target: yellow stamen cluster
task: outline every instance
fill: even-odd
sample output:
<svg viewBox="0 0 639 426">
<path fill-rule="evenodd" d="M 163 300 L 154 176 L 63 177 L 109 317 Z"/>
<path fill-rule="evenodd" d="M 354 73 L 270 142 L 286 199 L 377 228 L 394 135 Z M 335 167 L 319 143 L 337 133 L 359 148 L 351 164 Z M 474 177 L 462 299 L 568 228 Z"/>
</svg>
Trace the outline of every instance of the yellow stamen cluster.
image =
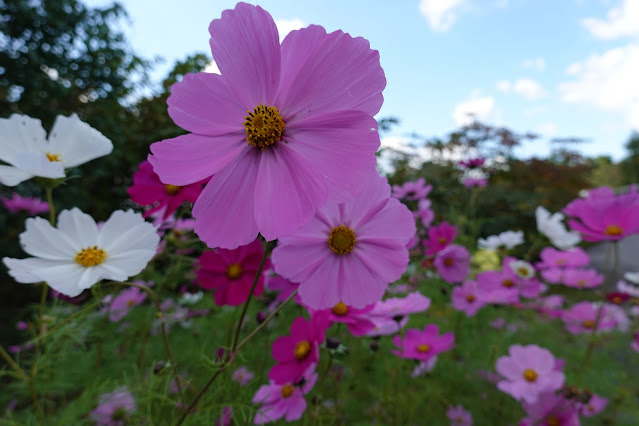
<svg viewBox="0 0 639 426">
<path fill-rule="evenodd" d="M 448 267 L 449 267 L 453 266 L 454 262 L 452 258 L 449 257 L 444 259 L 444 265 Z"/>
<path fill-rule="evenodd" d="M 165 184 L 164 187 L 166 193 L 170 195 L 175 195 L 180 192 L 180 191 L 182 187 L 169 184 Z"/>
<path fill-rule="evenodd" d="M 249 145 L 253 145 L 263 151 L 267 147 L 281 140 L 285 125 L 283 120 L 276 107 L 267 106 L 260 104 L 251 111 L 247 111 L 249 115 L 245 117 L 245 121 L 246 139 Z"/>
<path fill-rule="evenodd" d="M 595 322 L 591 320 L 585 320 L 584 322 L 583 320 L 582 326 L 587 329 L 594 329 L 595 325 Z"/>
<path fill-rule="evenodd" d="M 233 264 L 229 265 L 226 272 L 227 278 L 232 279 L 230 280 L 235 280 L 241 277 L 242 273 L 242 268 L 240 264 L 236 263 L 231 263 Z"/>
<path fill-rule="evenodd" d="M 618 236 L 622 234 L 623 234 L 624 230 L 620 226 L 614 225 L 608 225 L 605 230 L 604 232 L 606 235 L 613 236 Z"/>
<path fill-rule="evenodd" d="M 426 344 L 421 344 L 417 346 L 417 351 L 421 353 L 425 353 L 429 351 L 430 350 L 430 346 Z"/>
<path fill-rule="evenodd" d="M 96 246 L 92 246 L 83 249 L 77 253 L 74 259 L 75 262 L 85 267 L 90 267 L 98 265 L 104 262 L 107 257 L 107 253 L 102 249 Z"/>
<path fill-rule="evenodd" d="M 61 156 L 61 154 L 57 154 L 48 152 L 46 152 L 46 154 L 48 161 L 53 162 L 60 162 L 62 161 Z"/>
<path fill-rule="evenodd" d="M 535 382 L 538 376 L 538 375 L 534 370 L 530 369 L 525 369 L 523 375 L 524 379 L 529 382 Z"/>
<path fill-rule="evenodd" d="M 476 300 L 476 297 L 472 294 L 468 294 L 466 297 L 467 302 L 472 303 Z"/>
<path fill-rule="evenodd" d="M 292 395 L 294 391 L 294 387 L 292 385 L 288 384 L 285 385 L 281 387 L 281 394 L 283 398 L 287 398 L 291 396 Z"/>
<path fill-rule="evenodd" d="M 560 426 L 561 424 L 558 418 L 554 416 L 549 416 L 546 420 L 546 424 L 549 426 Z"/>
<path fill-rule="evenodd" d="M 296 345 L 294 352 L 296 359 L 300 361 L 304 360 L 310 354 L 311 350 L 311 346 L 310 342 L 306 340 L 299 341 Z"/>
<path fill-rule="evenodd" d="M 514 282 L 513 281 L 509 279 L 505 279 L 502 283 L 502 285 L 509 288 L 514 286 Z"/>
<path fill-rule="evenodd" d="M 518 269 L 519 275 L 522 277 L 526 277 L 530 275 L 530 271 L 526 268 L 522 267 Z"/>
<path fill-rule="evenodd" d="M 356 237 L 354 231 L 348 227 L 343 225 L 339 226 L 334 228 L 333 227 L 329 235 L 328 242 L 330 249 L 337 254 L 342 255 L 352 252 L 356 242 Z"/>
<path fill-rule="evenodd" d="M 339 316 L 343 316 L 347 314 L 348 310 L 348 309 L 347 305 L 340 301 L 339 303 L 332 308 L 332 311 L 335 315 Z"/>
</svg>

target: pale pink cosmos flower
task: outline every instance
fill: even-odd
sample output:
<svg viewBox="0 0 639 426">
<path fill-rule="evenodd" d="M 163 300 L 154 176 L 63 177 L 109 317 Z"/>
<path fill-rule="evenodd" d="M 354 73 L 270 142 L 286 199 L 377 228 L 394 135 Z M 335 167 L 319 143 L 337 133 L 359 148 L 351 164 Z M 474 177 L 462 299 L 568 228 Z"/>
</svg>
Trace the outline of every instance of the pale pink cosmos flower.
<svg viewBox="0 0 639 426">
<path fill-rule="evenodd" d="M 434 261 L 437 271 L 446 282 L 451 283 L 461 282 L 468 274 L 470 270 L 470 255 L 467 249 L 461 245 L 453 244 L 440 251 L 437 254 Z"/>
<path fill-rule="evenodd" d="M 303 303 L 313 309 L 331 308 L 340 302 L 355 308 L 362 308 L 381 299 L 389 283 L 399 279 L 408 265 L 409 255 L 406 245 L 415 232 L 415 222 L 408 208 L 395 198 L 390 197 L 390 187 L 385 178 L 371 173 L 365 186 L 353 201 L 344 204 L 328 203 L 320 209 L 310 223 L 290 235 L 280 238 L 271 258 L 276 272 L 289 280 L 300 283 L 299 294 Z"/>
<path fill-rule="evenodd" d="M 467 188 L 480 187 L 486 187 L 488 184 L 488 179 L 484 178 L 479 178 L 467 177 L 462 180 L 462 184 Z"/>
<path fill-rule="evenodd" d="M 461 405 L 454 406 L 450 405 L 448 409 L 446 415 L 449 418 L 451 426 L 472 426 L 473 422 L 472 416 L 470 412 L 464 409 L 465 408 Z"/>
<path fill-rule="evenodd" d="M 304 226 L 326 202 L 346 202 L 354 197 L 367 180 L 376 163 L 375 153 L 380 145 L 375 116 L 383 102 L 382 92 L 386 82 L 377 51 L 371 50 L 368 40 L 353 37 L 340 31 L 327 34 L 323 27 L 314 25 L 289 33 L 280 46 L 277 26 L 272 17 L 259 6 L 239 2 L 234 9 L 224 11 L 221 17 L 210 24 L 210 48 L 221 74 L 203 72 L 185 75 L 182 81 L 172 86 L 167 110 L 176 124 L 191 133 L 152 144 L 149 160 L 163 183 L 182 186 L 212 177 L 193 207 L 197 235 L 210 247 L 234 248 L 252 242 L 259 233 L 269 242 Z"/>
<path fill-rule="evenodd" d="M 534 403 L 523 402 L 523 407 L 528 416 L 520 422 L 518 426 L 580 426 L 580 422 L 576 405 L 559 394 L 552 392 L 547 392 L 540 395 Z"/>
<path fill-rule="evenodd" d="M 555 358 L 548 350 L 535 345 L 522 346 L 513 344 L 509 349 L 509 356 L 500 357 L 497 361 L 496 368 L 497 372 L 502 375 L 504 380 L 497 383 L 497 387 L 502 391 L 509 394 L 517 400 L 523 400 L 531 404 L 536 402 L 538 397 L 543 393 L 557 390 L 564 384 L 564 376 L 563 372 L 555 370 Z"/>
<path fill-rule="evenodd" d="M 615 320 L 607 316 L 607 307 L 604 305 L 598 306 L 590 302 L 584 301 L 574 305 L 569 309 L 564 311 L 561 318 L 566 328 L 569 332 L 574 334 L 585 333 L 590 333 L 594 331 L 596 326 L 596 331 L 604 331 L 614 329 L 616 324 Z M 603 309 L 599 316 L 599 320 L 597 322 L 598 310 Z"/>
<path fill-rule="evenodd" d="M 587 288 L 593 288 L 598 286 L 604 282 L 604 276 L 593 269 L 574 269 L 570 268 L 565 270 L 563 274 L 563 284 L 570 287 L 582 289 Z"/>
<path fill-rule="evenodd" d="M 305 411 L 307 403 L 304 397 L 313 387 L 317 379 L 317 374 L 315 371 L 316 364 L 311 364 L 304 372 L 301 378 L 298 382 L 289 382 L 282 384 L 278 384 L 272 381 L 267 385 L 261 386 L 253 398 L 252 402 L 261 405 L 256 414 L 254 420 L 254 424 L 262 424 L 272 422 L 284 417 L 285 420 L 289 422 L 300 419 Z"/>
<path fill-rule="evenodd" d="M 22 197 L 17 193 L 13 193 L 11 198 L 2 198 L 2 202 L 7 210 L 13 213 L 17 213 L 21 211 L 24 211 L 30 215 L 35 215 L 49 211 L 49 204 L 38 198 Z"/>
<path fill-rule="evenodd" d="M 631 349 L 639 353 L 639 333 L 634 333 L 634 336 L 633 340 L 630 344 Z"/>
<path fill-rule="evenodd" d="M 483 307 L 486 303 L 479 294 L 480 290 L 478 287 L 477 282 L 472 280 L 465 280 L 462 285 L 454 288 L 452 292 L 452 301 L 453 307 L 457 310 L 465 312 L 466 316 L 470 317 L 475 315 L 481 307 Z"/>
<path fill-rule="evenodd" d="M 585 199 L 577 199 L 568 204 L 562 211 L 568 215 L 575 218 L 568 221 L 568 225 L 573 229 L 581 233 L 585 241 L 617 241 L 633 234 L 639 233 L 639 194 L 633 184 L 628 193 L 617 195 L 608 187 L 603 187 L 590 191 Z"/>
<path fill-rule="evenodd" d="M 272 270 L 268 270 L 263 274 L 264 278 L 264 284 L 268 290 L 273 291 L 278 293 L 275 300 L 281 302 L 285 300 L 298 289 L 300 283 L 295 283 L 279 275 L 275 274 Z"/>
<path fill-rule="evenodd" d="M 422 294 L 418 291 L 415 291 L 402 298 L 388 298 L 382 301 L 376 302 L 373 308 L 368 314 L 372 317 L 394 318 L 403 317 L 413 313 L 423 312 L 429 308 L 431 303 L 430 299 Z"/>
<path fill-rule="evenodd" d="M 591 417 L 603 411 L 607 405 L 608 401 L 609 400 L 593 393 L 587 403 L 580 404 L 578 407 L 579 413 L 580 414 L 586 417 Z"/>
<path fill-rule="evenodd" d="M 589 255 L 580 247 L 576 247 L 570 250 L 560 250 L 550 247 L 545 247 L 540 253 L 541 261 L 535 265 L 537 269 L 556 268 L 561 268 L 580 267 L 588 265 L 590 261 Z"/>
<path fill-rule="evenodd" d="M 116 322 L 125 317 L 132 308 L 143 303 L 147 296 L 146 292 L 136 287 L 130 287 L 124 289 L 116 296 L 112 299 L 108 309 L 109 313 L 109 320 L 112 322 Z"/>
<path fill-rule="evenodd" d="M 123 426 L 128 423 L 129 418 L 137 409 L 137 405 L 133 396 L 124 385 L 111 393 L 107 393 L 100 396 L 98 407 L 91 412 L 91 419 L 95 421 L 97 426 Z"/>
<path fill-rule="evenodd" d="M 237 382 L 242 386 L 246 386 L 253 378 L 254 374 L 248 370 L 246 366 L 241 366 L 234 371 L 232 375 L 232 379 Z"/>
<path fill-rule="evenodd" d="M 419 200 L 425 198 L 429 194 L 432 189 L 432 185 L 426 185 L 424 178 L 420 178 L 415 181 L 408 181 L 401 185 L 392 185 L 392 196 L 399 199 L 414 200 Z"/>
<path fill-rule="evenodd" d="M 435 218 L 435 214 L 431 207 L 431 201 L 427 199 L 423 199 L 418 201 L 418 209 L 415 213 L 415 217 L 421 221 L 423 228 L 429 228 Z"/>
<path fill-rule="evenodd" d="M 454 345 L 454 334 L 450 332 L 439 335 L 438 327 L 434 324 L 428 324 L 423 330 L 413 329 L 406 330 L 404 337 L 398 336 L 394 336 L 392 340 L 394 345 L 400 350 L 393 350 L 392 353 L 400 357 L 419 360 L 423 362 L 426 362 L 433 357 L 442 352 L 450 350 Z"/>
<path fill-rule="evenodd" d="M 433 370 L 437 362 L 437 355 L 424 362 L 420 361 L 418 365 L 415 367 L 411 373 L 411 378 L 416 378 L 424 375 L 428 373 Z"/>
</svg>

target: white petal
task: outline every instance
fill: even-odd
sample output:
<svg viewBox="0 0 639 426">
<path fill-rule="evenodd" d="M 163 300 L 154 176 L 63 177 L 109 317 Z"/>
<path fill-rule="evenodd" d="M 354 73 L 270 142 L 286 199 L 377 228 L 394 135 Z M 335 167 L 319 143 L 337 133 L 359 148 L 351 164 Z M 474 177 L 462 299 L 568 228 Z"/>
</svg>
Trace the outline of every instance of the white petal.
<svg viewBox="0 0 639 426">
<path fill-rule="evenodd" d="M 108 268 L 115 272 L 118 271 L 125 276 L 117 279 L 126 279 L 129 277 L 135 276 L 143 270 L 156 253 L 156 250 L 133 250 L 129 251 L 123 252 L 113 256 L 109 256 L 101 266 Z"/>
<path fill-rule="evenodd" d="M 33 175 L 25 171 L 12 166 L 0 165 L 0 183 L 4 185 L 13 187 L 33 177 Z"/>
<path fill-rule="evenodd" d="M 26 259 L 17 259 L 5 257 L 2 262 L 7 266 L 9 275 L 11 275 L 18 283 L 35 283 L 43 281 L 39 276 L 32 274 L 33 266 L 32 261 L 37 259 L 30 258 Z"/>
<path fill-rule="evenodd" d="M 159 237 L 154 226 L 149 223 L 145 222 L 142 216 L 130 210 L 126 212 L 119 210 L 114 212 L 101 229 L 98 238 L 98 243 L 100 247 L 107 251 L 108 256 L 114 256 L 125 251 L 138 250 L 155 250 L 159 242 Z"/>
<path fill-rule="evenodd" d="M 9 163 L 22 170 L 36 176 L 55 179 L 65 177 L 64 167 L 62 163 L 58 161 L 49 161 L 45 152 L 20 152 L 10 159 Z"/>
<path fill-rule="evenodd" d="M 41 124 L 40 120 L 29 117 L 25 115 L 13 114 L 7 119 L 0 119 L 0 160 L 8 162 L 18 153 L 23 152 L 41 152 L 46 146 L 46 134 Z"/>
<path fill-rule="evenodd" d="M 80 294 L 83 289 L 78 285 L 85 268 L 77 264 L 67 261 L 59 261 L 35 258 L 17 259 L 6 258 L 2 260 L 9 268 L 9 274 L 17 281 L 23 283 L 32 283 L 44 281 L 55 290 L 67 296 L 74 297 Z"/>
<path fill-rule="evenodd" d="M 58 115 L 49 136 L 49 147 L 52 152 L 61 154 L 61 158 L 65 168 L 75 167 L 97 158 L 107 155 L 112 152 L 113 146 L 111 141 L 95 129 L 80 120 L 76 114 L 73 114 L 69 117 Z"/>
<path fill-rule="evenodd" d="M 68 236 L 73 242 L 75 247 L 78 249 L 94 246 L 98 243 L 98 230 L 95 220 L 89 215 L 76 208 L 69 210 L 65 210 L 60 213 L 57 226 L 59 230 Z"/>
<path fill-rule="evenodd" d="M 20 241 L 24 251 L 34 256 L 46 259 L 57 260 L 64 260 L 68 262 L 72 262 L 74 257 L 81 248 L 78 244 L 71 240 L 61 231 L 51 226 L 48 221 L 40 217 L 26 219 L 26 231 L 20 234 Z"/>
</svg>

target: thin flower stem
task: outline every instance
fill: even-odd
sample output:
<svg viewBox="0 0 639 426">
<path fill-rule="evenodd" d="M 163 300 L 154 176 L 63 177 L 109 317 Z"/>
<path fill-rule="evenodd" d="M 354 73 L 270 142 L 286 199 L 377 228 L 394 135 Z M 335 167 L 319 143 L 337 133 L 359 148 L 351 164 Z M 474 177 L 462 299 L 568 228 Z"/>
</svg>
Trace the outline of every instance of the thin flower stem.
<svg viewBox="0 0 639 426">
<path fill-rule="evenodd" d="M 81 315 L 90 311 L 97 307 L 101 302 L 97 301 L 87 306 L 81 310 L 74 313 L 70 315 L 50 329 L 47 330 L 47 332 L 39 335 L 34 339 L 30 342 L 36 343 L 47 337 L 52 333 Z"/>
<path fill-rule="evenodd" d="M 45 190 L 48 204 L 49 204 L 49 211 L 50 215 L 49 216 L 50 223 L 54 228 L 55 226 L 55 220 L 56 214 L 55 205 L 54 207 L 52 192 L 53 194 L 53 188 L 47 186 Z"/>
<path fill-rule="evenodd" d="M 237 324 L 232 346 L 231 349 L 231 354 L 233 354 L 236 350 L 240 335 L 243 322 L 255 289 L 259 280 L 261 276 L 262 270 L 271 248 L 272 244 L 268 242 L 265 245 L 264 252 L 257 272 L 254 279 L 247 299 L 244 305 L 241 313 L 240 318 Z"/>
<path fill-rule="evenodd" d="M 46 424 L 44 416 L 38 399 L 37 394 L 35 387 L 33 378 L 31 378 L 28 382 L 31 395 L 33 403 L 40 425 L 44 425 Z"/>
<path fill-rule="evenodd" d="M 0 344 L 0 356 L 5 359 L 9 366 L 15 370 L 21 377 L 24 380 L 28 381 L 29 377 L 11 357 L 4 349 Z"/>
<path fill-rule="evenodd" d="M 44 281 L 42 284 L 41 298 L 40 302 L 39 315 L 39 326 L 38 335 L 40 335 L 44 334 L 44 310 L 48 293 L 48 286 Z"/>
<path fill-rule="evenodd" d="M 150 287 L 129 282 L 114 282 L 112 283 L 126 286 L 135 287 L 146 292 L 153 300 L 162 324 L 162 334 L 167 354 L 170 360 L 173 374 L 180 398 L 181 403 L 184 405 L 185 401 L 177 369 L 177 365 L 174 357 L 172 353 L 167 333 L 164 313 L 162 312 L 159 299 L 154 291 L 149 288 Z"/>
</svg>

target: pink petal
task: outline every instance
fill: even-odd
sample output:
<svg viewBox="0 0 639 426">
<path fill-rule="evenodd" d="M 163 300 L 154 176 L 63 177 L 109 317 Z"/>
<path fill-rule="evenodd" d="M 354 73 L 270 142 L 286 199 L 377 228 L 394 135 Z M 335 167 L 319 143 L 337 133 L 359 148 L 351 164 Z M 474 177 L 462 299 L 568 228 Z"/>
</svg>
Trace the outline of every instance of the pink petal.
<svg viewBox="0 0 639 426">
<path fill-rule="evenodd" d="M 303 119 L 337 111 L 354 110 L 361 110 L 372 116 L 378 112 L 383 102 L 382 91 L 387 83 L 379 61 L 379 53 L 371 49 L 368 41 L 360 37 L 354 38 L 340 31 L 325 35 L 325 30 L 321 27 L 313 25 L 306 28 L 289 33 L 282 44 L 282 74 L 280 92 L 278 96 L 278 104 L 282 105 L 287 118 Z"/>
<path fill-rule="evenodd" d="M 314 214 L 326 201 L 326 183 L 313 167 L 311 162 L 304 161 L 298 157 L 282 142 L 277 143 L 283 145 L 259 153 L 260 159 L 259 170 L 255 187 L 255 220 L 261 233 L 267 241 L 271 241 L 296 230 L 310 221 Z"/>
<path fill-rule="evenodd" d="M 237 97 L 225 83 L 225 79 L 221 75 L 202 72 L 197 74 L 186 74 L 181 82 L 175 83 L 171 88 L 171 94 L 168 99 L 168 113 L 176 124 L 182 128 L 191 132 L 203 135 L 218 135 L 244 133 L 244 118 L 247 114 L 247 107 L 239 103 Z"/>
<path fill-rule="evenodd" d="M 299 289 L 299 294 L 303 303 L 314 309 L 322 309 L 331 308 L 341 301 L 341 292 L 340 288 L 346 281 L 344 267 L 338 256 L 331 253 L 317 269 L 314 274 L 300 284 Z"/>
<path fill-rule="evenodd" d="M 217 136 L 204 136 L 193 134 L 188 134 L 154 143 L 150 147 L 152 154 L 148 158 L 155 172 L 160 178 L 162 182 L 177 185 L 187 185 L 208 178 L 214 174 L 220 172 L 240 156 L 245 155 L 249 148 L 246 143 L 244 134 L 236 134 Z"/>
<path fill-rule="evenodd" d="M 259 231 L 254 219 L 254 195 L 259 163 L 259 154 L 251 147 L 232 164 L 211 178 L 193 207 L 192 214 L 196 221 L 194 232 L 210 247 L 217 247 L 232 249 L 251 243 L 256 238 Z"/>
<path fill-rule="evenodd" d="M 255 6 L 239 2 L 234 10 L 224 10 L 221 18 L 211 22 L 209 29 L 211 35 L 210 44 L 213 57 L 224 79 L 235 93 L 239 101 L 246 109 L 251 109 L 262 103 L 272 106 L 280 77 L 281 55 L 280 51 L 278 30 L 271 16 L 259 6 Z"/>
</svg>

